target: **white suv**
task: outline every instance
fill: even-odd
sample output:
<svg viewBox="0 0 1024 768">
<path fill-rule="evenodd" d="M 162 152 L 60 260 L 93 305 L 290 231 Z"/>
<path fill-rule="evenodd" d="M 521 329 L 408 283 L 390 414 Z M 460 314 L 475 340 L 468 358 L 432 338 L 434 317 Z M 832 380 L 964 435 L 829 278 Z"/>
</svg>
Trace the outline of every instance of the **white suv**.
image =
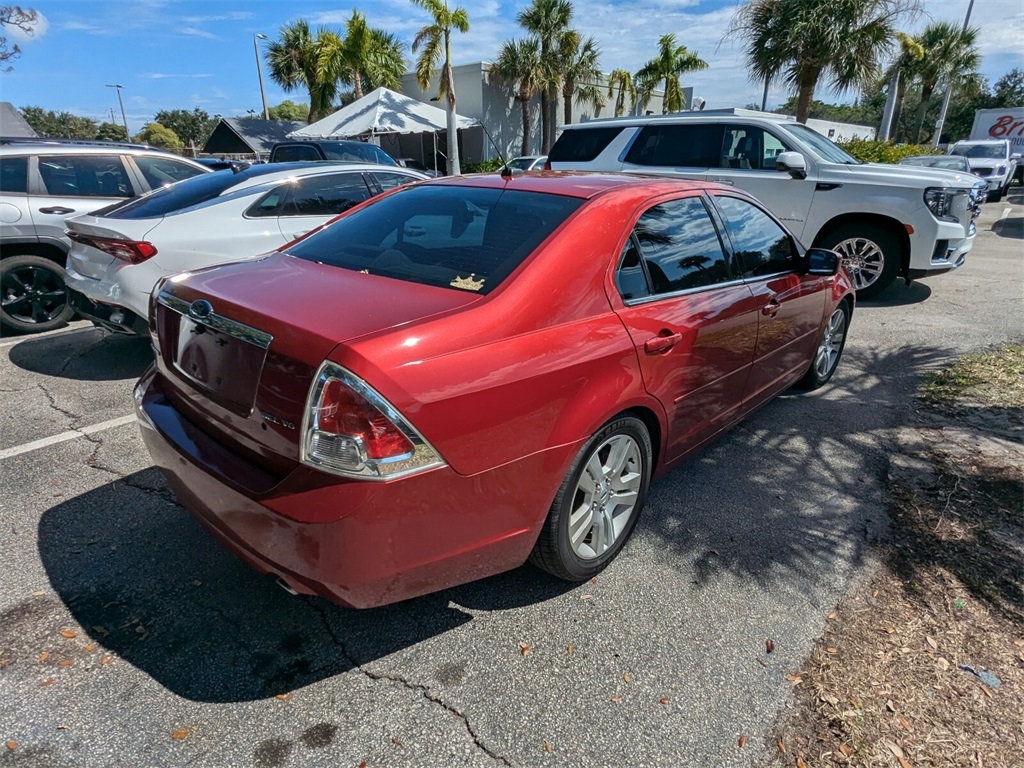
<svg viewBox="0 0 1024 768">
<path fill-rule="evenodd" d="M 1004 139 L 960 141 L 950 147 L 949 154 L 966 157 L 972 173 L 988 181 L 989 185 L 988 201 L 999 201 L 1008 190 L 1022 155 L 1012 152 L 1010 142 Z"/>
<path fill-rule="evenodd" d="M 598 170 L 656 174 L 734 185 L 756 196 L 807 245 L 839 251 L 854 278 L 859 299 L 875 296 L 901 275 L 908 280 L 949 271 L 962 266 L 975 238 L 974 223 L 985 184 L 969 174 L 928 168 L 861 163 L 819 133 L 787 117 L 745 110 L 726 110 L 690 114 L 602 119 L 565 127 L 549 154 L 548 165 L 552 170 Z"/>
<path fill-rule="evenodd" d="M 64 263 L 71 244 L 65 233 L 67 217 L 86 213 L 175 181 L 210 172 L 208 168 L 184 158 L 141 145 L 49 139 L 1 139 L 0 144 L 0 326 L 4 331 L 35 332 L 50 330 L 66 323 L 73 314 L 64 280 Z"/>
</svg>

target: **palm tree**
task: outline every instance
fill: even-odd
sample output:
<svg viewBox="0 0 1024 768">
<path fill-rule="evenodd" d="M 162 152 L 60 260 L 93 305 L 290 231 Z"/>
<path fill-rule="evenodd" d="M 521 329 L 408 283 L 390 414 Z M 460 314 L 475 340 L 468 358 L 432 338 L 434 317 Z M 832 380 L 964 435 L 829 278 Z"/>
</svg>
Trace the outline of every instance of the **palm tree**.
<svg viewBox="0 0 1024 768">
<path fill-rule="evenodd" d="M 363 84 L 366 83 L 370 90 L 377 87 L 397 89 L 406 68 L 404 56 L 404 44 L 393 34 L 369 27 L 365 16 L 354 9 L 352 16 L 346 23 L 346 35 L 339 52 L 344 68 L 343 81 L 353 86 L 355 99 L 363 98 L 364 93 Z"/>
<path fill-rule="evenodd" d="M 509 40 L 504 43 L 495 62 L 493 72 L 502 80 L 513 85 L 515 89 L 515 100 L 520 102 L 522 113 L 522 128 L 523 134 L 520 154 L 525 156 L 530 154 L 530 103 L 535 93 L 542 86 L 542 77 L 539 48 L 539 43 L 534 37 L 521 40 Z"/>
<path fill-rule="evenodd" d="M 269 77 L 286 91 L 291 91 L 304 86 L 308 90 L 310 104 L 307 122 L 313 122 L 329 114 L 333 108 L 343 67 L 340 52 L 343 44 L 338 35 L 323 27 L 318 27 L 315 38 L 311 33 L 308 21 L 300 20 L 293 24 L 281 26 L 278 40 L 270 41 L 265 55 L 269 71 Z"/>
<path fill-rule="evenodd" d="M 602 75 L 599 66 L 600 51 L 593 36 L 581 41 L 579 33 L 571 29 L 560 40 L 558 55 L 561 62 L 564 124 L 572 123 L 572 106 L 574 99 L 579 104 L 590 104 L 599 109 L 605 105 L 601 90 L 596 84 Z"/>
<path fill-rule="evenodd" d="M 447 119 L 448 175 L 457 175 L 461 173 L 459 160 L 458 139 L 456 121 L 456 97 L 451 64 L 451 34 L 453 29 L 466 34 L 469 30 L 468 12 L 460 6 L 450 10 L 446 0 L 410 0 L 413 4 L 427 11 L 434 22 L 419 29 L 413 43 L 413 53 L 422 47 L 422 51 L 416 63 L 417 84 L 425 91 L 430 86 L 439 62 L 443 59 L 439 85 L 439 97 L 445 97 Z"/>
<path fill-rule="evenodd" d="M 553 142 L 558 92 L 562 82 L 562 78 L 557 57 L 558 43 L 569 28 L 573 12 L 572 3 L 568 0 L 532 0 L 532 4 L 524 8 L 517 14 L 517 23 L 537 38 L 540 44 L 540 56 L 544 78 L 544 83 L 541 94 L 542 142 L 542 153 L 547 155 Z"/>
<path fill-rule="evenodd" d="M 684 108 L 682 89 L 679 78 L 683 74 L 687 72 L 706 69 L 709 65 L 694 52 L 690 52 L 684 45 L 677 44 L 676 36 L 670 33 L 660 37 L 658 47 L 658 56 L 645 64 L 637 73 L 636 78 L 638 83 L 639 101 L 646 105 L 658 84 L 664 81 L 663 113 L 678 112 Z"/>
<path fill-rule="evenodd" d="M 615 99 L 614 106 L 614 117 L 620 117 L 625 112 L 625 97 L 629 96 L 631 108 L 637 99 L 637 92 L 633 77 L 626 69 L 615 69 L 608 75 L 608 87 L 607 96 L 611 99 L 617 87 L 618 93 Z"/>
<path fill-rule="evenodd" d="M 865 83 L 877 75 L 879 58 L 890 49 L 895 35 L 895 21 L 901 15 L 918 7 L 916 0 L 752 0 L 737 11 L 728 34 L 741 37 L 747 44 L 746 54 L 751 80 L 760 83 L 781 78 L 797 91 L 797 120 L 805 123 L 816 86 L 822 77 L 827 77 L 831 86 L 841 92 Z"/>
<path fill-rule="evenodd" d="M 925 115 L 935 88 L 943 80 L 951 89 L 962 83 L 972 75 L 980 64 L 980 55 L 976 44 L 978 31 L 974 26 L 963 29 L 949 22 L 936 22 L 928 26 L 916 39 L 924 50 L 924 57 L 918 62 L 917 73 L 920 77 L 921 95 L 911 139 L 916 143 L 921 141 Z"/>
<path fill-rule="evenodd" d="M 889 81 L 886 102 L 883 114 L 883 121 L 878 134 L 880 139 L 888 140 L 895 135 L 905 99 L 907 82 L 913 75 L 913 69 L 924 56 L 924 49 L 915 39 L 903 32 L 897 32 L 896 36 L 899 42 L 900 50 L 899 55 L 886 71 L 885 78 Z"/>
</svg>

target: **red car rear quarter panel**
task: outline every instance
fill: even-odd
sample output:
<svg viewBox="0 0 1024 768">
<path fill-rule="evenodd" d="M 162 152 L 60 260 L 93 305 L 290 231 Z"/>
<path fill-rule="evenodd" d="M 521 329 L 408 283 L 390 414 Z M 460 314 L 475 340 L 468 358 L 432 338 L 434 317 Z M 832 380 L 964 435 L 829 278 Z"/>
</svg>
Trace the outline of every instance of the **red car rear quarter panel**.
<svg viewBox="0 0 1024 768">
<path fill-rule="evenodd" d="M 455 313 L 338 346 L 330 358 L 365 378 L 396 406 L 459 474 L 472 475 L 549 448 L 560 447 L 561 463 L 552 479 L 556 487 L 578 446 L 614 414 L 635 405 L 646 405 L 663 420 L 663 408 L 645 392 L 631 338 L 609 304 L 603 287 L 607 270 L 615 258 L 624 227 L 613 202 L 592 201 L 486 300 Z"/>
</svg>

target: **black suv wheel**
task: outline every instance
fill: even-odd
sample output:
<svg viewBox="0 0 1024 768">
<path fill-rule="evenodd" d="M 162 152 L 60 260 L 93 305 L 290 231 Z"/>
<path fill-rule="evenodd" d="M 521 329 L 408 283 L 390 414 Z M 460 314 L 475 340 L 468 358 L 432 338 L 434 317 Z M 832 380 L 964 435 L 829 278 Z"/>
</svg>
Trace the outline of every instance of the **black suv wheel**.
<svg viewBox="0 0 1024 768">
<path fill-rule="evenodd" d="M 5 257 L 0 263 L 0 325 L 6 331 L 29 332 L 41 332 L 55 329 L 67 323 L 73 314 L 64 280 L 64 269 L 54 262 L 42 257 L 31 255 Z"/>
</svg>

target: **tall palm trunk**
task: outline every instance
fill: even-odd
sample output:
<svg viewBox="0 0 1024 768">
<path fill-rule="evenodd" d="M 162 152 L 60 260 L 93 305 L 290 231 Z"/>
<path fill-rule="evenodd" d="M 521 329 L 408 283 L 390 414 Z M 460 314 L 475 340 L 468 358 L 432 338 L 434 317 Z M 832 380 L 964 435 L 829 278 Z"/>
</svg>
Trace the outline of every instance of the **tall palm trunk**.
<svg viewBox="0 0 1024 768">
<path fill-rule="evenodd" d="M 528 156 L 530 152 L 530 97 L 528 93 L 521 91 L 518 98 L 522 107 L 522 121 L 523 135 L 520 156 Z"/>
<path fill-rule="evenodd" d="M 914 143 L 921 143 L 921 135 L 926 114 L 934 88 L 934 83 L 922 83 L 921 96 L 921 100 L 916 113 L 914 127 L 912 135 Z"/>
<path fill-rule="evenodd" d="M 572 111 L 572 104 L 575 91 L 575 81 L 571 78 L 567 77 L 563 86 L 562 92 L 563 100 L 563 125 L 568 125 L 573 122 Z"/>
<path fill-rule="evenodd" d="M 803 72 L 798 81 L 798 92 L 797 113 L 796 118 L 799 123 L 806 123 L 808 118 L 810 106 L 820 71 Z"/>
<path fill-rule="evenodd" d="M 901 77 L 897 90 L 891 123 L 891 131 L 890 138 L 895 142 L 899 142 L 902 132 L 900 126 L 901 119 L 906 97 L 907 77 Z"/>
<path fill-rule="evenodd" d="M 456 99 L 453 72 L 451 66 L 450 33 L 445 29 L 445 59 L 443 76 L 447 84 L 446 97 L 447 114 L 446 118 L 448 151 L 448 174 L 454 176 L 461 175 L 456 116 Z"/>
</svg>

